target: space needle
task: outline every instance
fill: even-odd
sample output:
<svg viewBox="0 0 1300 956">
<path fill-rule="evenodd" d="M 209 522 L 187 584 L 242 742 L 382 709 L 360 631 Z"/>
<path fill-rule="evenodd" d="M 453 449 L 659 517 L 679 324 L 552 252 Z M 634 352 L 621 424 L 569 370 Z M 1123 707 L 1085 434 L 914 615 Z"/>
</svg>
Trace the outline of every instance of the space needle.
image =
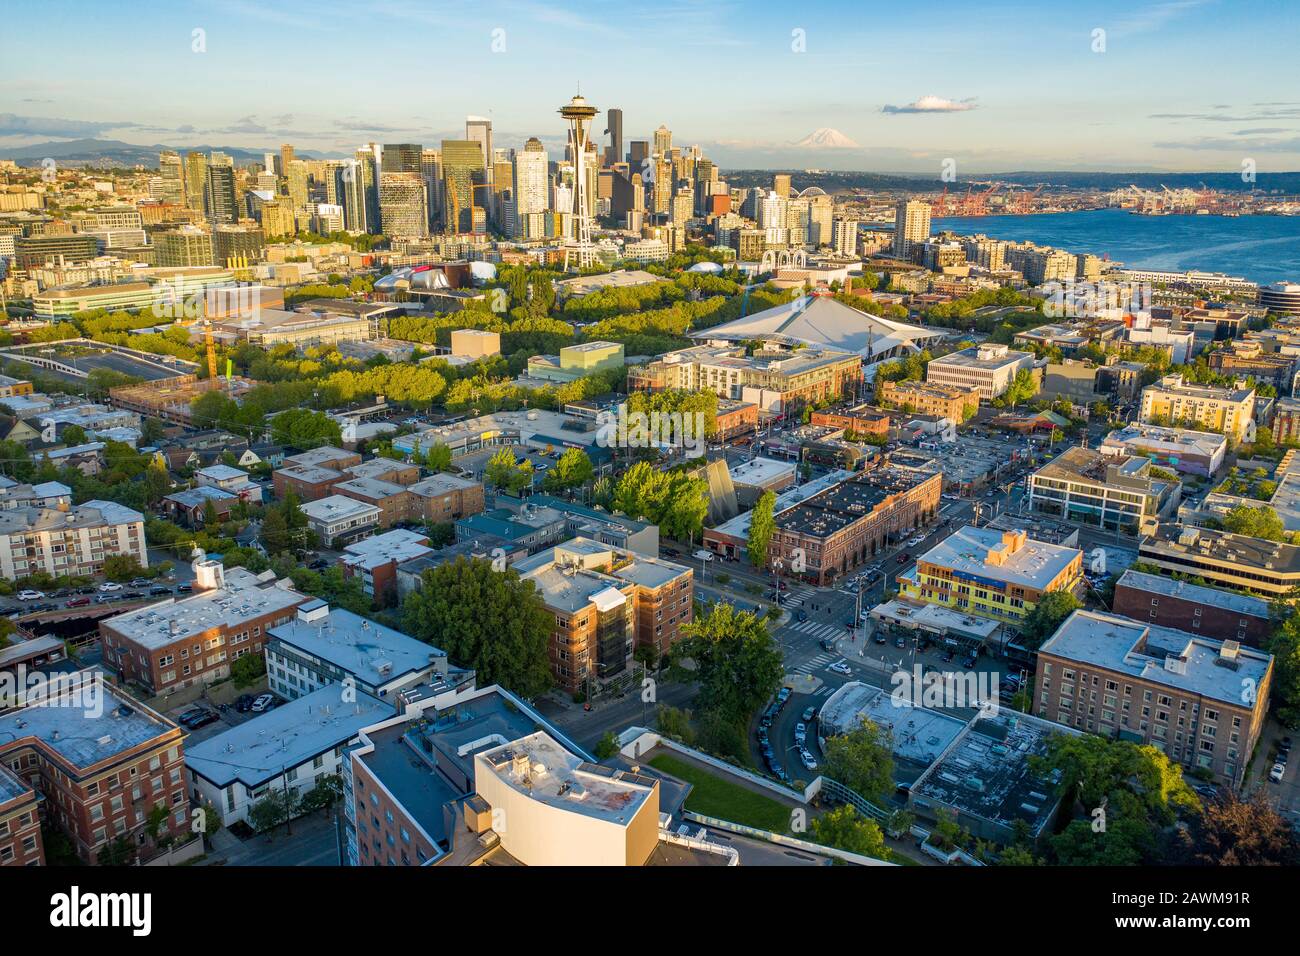
<svg viewBox="0 0 1300 956">
<path fill-rule="evenodd" d="M 571 142 L 574 154 L 575 186 L 573 193 L 573 208 L 574 236 L 565 246 L 564 269 L 569 270 L 571 257 L 579 270 L 594 264 L 596 257 L 595 249 L 591 241 L 590 199 L 585 168 L 590 122 L 598 111 L 579 94 L 558 111 L 569 122 Z"/>
</svg>

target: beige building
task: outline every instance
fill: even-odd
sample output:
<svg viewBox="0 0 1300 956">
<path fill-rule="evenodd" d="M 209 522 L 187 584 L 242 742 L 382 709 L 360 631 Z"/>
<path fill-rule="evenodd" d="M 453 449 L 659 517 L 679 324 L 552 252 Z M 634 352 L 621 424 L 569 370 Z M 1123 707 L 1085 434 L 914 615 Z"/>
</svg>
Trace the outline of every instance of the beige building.
<svg viewBox="0 0 1300 956">
<path fill-rule="evenodd" d="M 1076 610 L 1038 651 L 1034 707 L 1037 715 L 1080 730 L 1157 747 L 1187 770 L 1205 769 L 1234 786 L 1240 784 L 1265 720 L 1272 677 L 1273 657 L 1230 640 L 1223 641 L 1135 621 L 1107 613 Z"/>
<path fill-rule="evenodd" d="M 878 400 L 900 408 L 910 407 L 916 412 L 943 417 L 960 425 L 970 415 L 978 410 L 980 398 L 979 388 L 975 386 L 942 385 L 928 382 L 906 381 L 883 381 L 878 384 Z"/>
<path fill-rule="evenodd" d="M 1185 427 L 1222 433 L 1235 443 L 1253 438 L 1255 389 L 1247 387 L 1229 389 L 1186 384 L 1180 374 L 1166 376 L 1142 391 L 1140 419 L 1143 423 L 1170 424 L 1190 423 Z"/>
<path fill-rule="evenodd" d="M 13 582 L 41 571 L 56 576 L 88 576 L 100 572 L 107 557 L 123 555 L 135 558 L 142 568 L 148 566 L 143 514 L 113 502 L 93 500 L 71 508 L 24 507 L 0 511 L 0 576 Z"/>
<path fill-rule="evenodd" d="M 475 329 L 461 329 L 451 331 L 450 343 L 452 355 L 467 357 L 475 360 L 500 354 L 500 336 L 497 332 Z"/>
<path fill-rule="evenodd" d="M 977 390 L 982 401 L 990 401 L 1004 394 L 1020 370 L 1032 370 L 1034 365 L 1033 353 L 1010 350 L 1007 345 L 987 344 L 966 348 L 932 360 L 927 364 L 926 383 Z"/>
</svg>

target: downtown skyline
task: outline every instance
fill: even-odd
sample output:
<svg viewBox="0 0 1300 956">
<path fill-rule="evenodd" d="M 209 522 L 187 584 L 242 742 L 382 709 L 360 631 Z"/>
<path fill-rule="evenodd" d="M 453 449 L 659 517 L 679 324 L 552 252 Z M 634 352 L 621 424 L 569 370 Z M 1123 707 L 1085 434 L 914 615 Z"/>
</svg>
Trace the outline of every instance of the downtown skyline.
<svg viewBox="0 0 1300 956">
<path fill-rule="evenodd" d="M 1288 45 L 1298 14 L 1283 4 L 1177 0 L 1132 7 L 1108 2 L 1064 12 L 1018 3 L 873 12 L 842 3 L 812 3 L 791 12 L 772 4 L 670 2 L 631 12 L 613 4 L 484 3 L 438 7 L 398 0 L 368 4 L 364 18 L 350 4 L 289 2 L 263 7 L 237 0 L 104 10 L 78 0 L 9 11 L 10 40 L 0 41 L 8 69 L 0 90 L 0 152 L 85 137 L 183 148 L 198 144 L 263 150 L 289 140 L 319 157 L 345 156 L 366 140 L 432 142 L 456 136 L 468 112 L 492 118 L 497 145 L 519 147 L 531 135 L 556 150 L 565 138 L 554 104 L 578 89 L 602 111 L 594 127 L 599 141 L 606 108 L 625 111 L 624 140 L 645 139 L 663 122 L 678 142 L 697 144 L 724 166 L 742 168 L 800 167 L 922 174 L 953 158 L 960 174 L 1019 170 L 1234 171 L 1247 156 L 1265 173 L 1300 169 L 1300 100 L 1285 100 Z M 57 74 L 42 69 L 42 35 L 54 21 L 68 57 Z M 140 53 L 139 70 L 122 70 L 122 50 Z M 631 62 L 618 55 L 619 46 L 638 51 Z M 1231 68 L 1204 69 L 1209 57 Z"/>
</svg>

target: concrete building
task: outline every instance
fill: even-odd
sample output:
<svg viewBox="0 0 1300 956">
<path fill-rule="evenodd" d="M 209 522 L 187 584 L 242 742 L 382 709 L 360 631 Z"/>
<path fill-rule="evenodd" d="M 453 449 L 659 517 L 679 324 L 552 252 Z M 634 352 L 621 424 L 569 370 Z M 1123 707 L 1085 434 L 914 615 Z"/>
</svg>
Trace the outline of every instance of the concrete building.
<svg viewBox="0 0 1300 956">
<path fill-rule="evenodd" d="M 913 248 L 929 240 L 930 232 L 931 208 L 929 204 L 921 201 L 904 200 L 899 202 L 896 208 L 892 255 L 898 259 L 907 260 L 911 258 Z"/>
<path fill-rule="evenodd" d="M 41 572 L 56 576 L 92 576 L 101 572 L 106 558 L 119 555 L 134 558 L 143 568 L 148 566 L 143 515 L 112 501 L 91 500 L 63 510 L 40 507 L 21 507 L 0 510 L 0 577 L 13 581 Z"/>
<path fill-rule="evenodd" d="M 1036 714 L 1080 730 L 1157 747 L 1187 770 L 1206 769 L 1234 788 L 1240 784 L 1265 720 L 1272 677 L 1273 657 L 1230 640 L 1222 641 L 1134 621 L 1111 614 L 1076 609 L 1039 651 L 1034 688 Z M 1252 693 L 1244 695 L 1242 686 L 1250 686 Z"/>
<path fill-rule="evenodd" d="M 529 360 L 527 371 L 528 377 L 557 382 L 571 382 L 597 373 L 621 369 L 624 364 L 624 346 L 620 343 L 594 341 L 563 347 L 558 357 L 541 355 L 535 356 Z"/>
<path fill-rule="evenodd" d="M 1121 575 L 1115 589 L 1111 612 L 1139 622 L 1224 639 L 1231 639 L 1255 647 L 1263 647 L 1275 629 L 1268 601 L 1236 592 L 1201 586 L 1163 576 L 1144 573 L 1128 569 Z"/>
<path fill-rule="evenodd" d="M 1142 423 L 1179 425 L 1222 433 L 1234 444 L 1253 439 L 1255 390 L 1249 387 L 1229 389 L 1186 384 L 1180 374 L 1166 376 L 1143 390 L 1139 418 Z"/>
<path fill-rule="evenodd" d="M 100 851 L 120 840 L 144 863 L 162 853 L 161 841 L 188 842 L 192 836 L 190 808 L 184 776 L 184 734 L 176 725 L 88 670 L 71 674 L 22 706 L 0 713 L 0 763 L 9 770 L 7 787 L 0 783 L 0 819 L 9 814 L 16 861 L 33 862 L 40 847 L 33 803 L 21 793 L 22 784 L 39 795 L 44 821 L 66 834 L 77 857 L 85 864 L 97 863 Z M 149 836 L 150 816 L 156 807 L 166 808 L 155 837 Z M 0 835 L 0 862 L 4 862 L 5 836 Z"/>
<path fill-rule="evenodd" d="M 293 589 L 288 579 L 277 581 L 273 572 L 256 575 L 244 568 L 225 569 L 217 560 L 195 561 L 195 594 L 184 599 L 169 599 L 105 619 L 100 623 L 104 667 L 117 673 L 120 680 L 136 683 L 155 695 L 213 682 L 229 675 L 231 662 L 249 653 L 260 655 L 268 628 L 291 619 L 295 608 L 309 599 Z"/>
<path fill-rule="evenodd" d="M 1120 457 L 1138 456 L 1147 458 L 1157 465 L 1186 474 L 1213 476 L 1222 467 L 1227 449 L 1227 438 L 1220 433 L 1200 432 L 1138 423 L 1111 432 L 1097 448 L 1104 455 Z"/>
<path fill-rule="evenodd" d="M 1082 550 L 1029 539 L 1024 531 L 1006 531 L 968 526 L 959 529 L 918 558 L 916 565 L 900 578 L 900 594 L 1002 622 L 1021 622 L 1047 594 L 1059 591 L 1076 594 L 1082 586 Z"/>
<path fill-rule="evenodd" d="M 927 364 L 926 383 L 978 389 L 981 400 L 989 401 L 1002 395 L 1022 369 L 1032 371 L 1034 364 L 1033 353 L 1010 350 L 1006 345 L 979 345 L 956 351 L 932 360 Z"/>
<path fill-rule="evenodd" d="M 1028 478 L 1029 510 L 1111 530 L 1148 533 L 1160 518 L 1175 511 L 1182 493 L 1179 481 L 1153 477 L 1150 473 L 1153 464 L 1148 458 L 1111 455 L 1080 447 L 1068 449 Z"/>
<path fill-rule="evenodd" d="M 1212 585 L 1248 591 L 1270 599 L 1285 599 L 1300 585 L 1300 547 L 1293 545 L 1203 528 L 1174 526 L 1160 528 L 1156 533 L 1144 538 L 1139 545 L 1139 559 L 1171 574 L 1176 573 L 1203 578 Z"/>
<path fill-rule="evenodd" d="M 475 329 L 461 329 L 451 331 L 450 343 L 451 353 L 456 356 L 463 356 L 473 361 L 500 354 L 500 336 L 497 332 Z"/>
</svg>

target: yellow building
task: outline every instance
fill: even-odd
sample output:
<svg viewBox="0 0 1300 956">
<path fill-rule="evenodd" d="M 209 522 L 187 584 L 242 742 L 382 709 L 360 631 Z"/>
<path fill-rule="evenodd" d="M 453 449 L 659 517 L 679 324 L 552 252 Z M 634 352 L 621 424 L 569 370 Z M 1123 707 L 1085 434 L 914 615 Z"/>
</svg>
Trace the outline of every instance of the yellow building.
<svg viewBox="0 0 1300 956">
<path fill-rule="evenodd" d="M 1025 532 L 969 527 L 961 528 L 921 557 L 914 570 L 900 579 L 902 595 L 979 616 L 1004 621 L 1019 621 L 1029 614 L 1046 593 L 1057 591 L 1076 592 L 1082 580 L 1082 550 L 1029 539 Z"/>
<path fill-rule="evenodd" d="M 1163 424 L 1222 433 L 1235 443 L 1250 439 L 1254 423 L 1255 390 L 1249 387 L 1221 388 L 1186 384 L 1181 375 L 1173 374 L 1143 389 L 1140 416 L 1141 423 Z"/>
</svg>

